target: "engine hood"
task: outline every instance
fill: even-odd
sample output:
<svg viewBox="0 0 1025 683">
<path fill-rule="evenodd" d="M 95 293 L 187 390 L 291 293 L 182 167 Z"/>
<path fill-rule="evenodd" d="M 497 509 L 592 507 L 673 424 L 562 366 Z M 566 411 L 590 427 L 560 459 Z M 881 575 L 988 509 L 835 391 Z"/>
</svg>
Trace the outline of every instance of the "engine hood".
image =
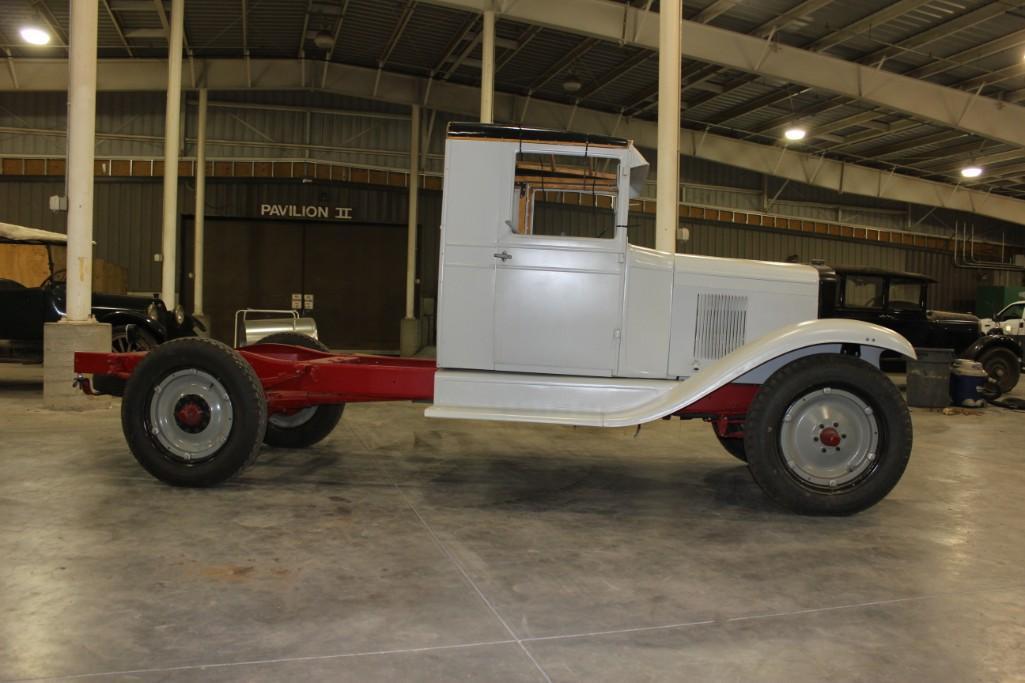
<svg viewBox="0 0 1025 683">
<path fill-rule="evenodd" d="M 819 275 L 817 268 L 800 264 L 684 254 L 675 254 L 675 267 L 678 273 L 684 273 L 698 276 L 735 278 L 752 282 L 769 282 L 790 283 L 818 287 Z"/>
<path fill-rule="evenodd" d="M 146 311 L 149 305 L 157 300 L 152 297 L 122 295 L 99 293 L 93 295 L 93 306 L 105 308 L 128 309 Z"/>
<path fill-rule="evenodd" d="M 931 310 L 926 313 L 929 319 L 939 323 L 953 325 L 962 324 L 974 326 L 978 326 L 979 322 L 979 318 L 971 314 L 945 311 Z"/>
</svg>

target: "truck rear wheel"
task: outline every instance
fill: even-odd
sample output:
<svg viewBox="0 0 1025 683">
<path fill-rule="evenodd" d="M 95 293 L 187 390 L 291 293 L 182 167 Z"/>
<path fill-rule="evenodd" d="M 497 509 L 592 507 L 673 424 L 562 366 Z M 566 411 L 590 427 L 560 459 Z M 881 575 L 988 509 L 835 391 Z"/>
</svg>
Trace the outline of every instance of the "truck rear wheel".
<svg viewBox="0 0 1025 683">
<path fill-rule="evenodd" d="M 327 404 L 305 408 L 290 414 L 274 414 L 269 416 L 263 442 L 270 446 L 280 448 L 304 448 L 314 445 L 330 435 L 341 419 L 344 409 L 344 404 Z M 283 332 L 269 335 L 258 342 L 291 345 L 326 352 L 330 350 L 321 342 L 307 335 L 293 332 Z"/>
<path fill-rule="evenodd" d="M 219 484 L 235 476 L 257 458 L 266 425 L 267 408 L 263 388 L 253 370 L 239 354 L 224 344 L 207 338 L 185 338 L 167 342 L 149 353 L 138 365 L 127 383 L 122 404 L 122 427 L 131 450 L 139 464 L 157 479 L 176 486 L 204 487 Z"/>
<path fill-rule="evenodd" d="M 743 438 L 733 438 L 720 436 L 713 424 L 713 431 L 718 441 L 728 453 L 744 463 L 747 463 L 747 455 Z"/>
<path fill-rule="evenodd" d="M 900 480 L 910 456 L 912 441 L 911 416 L 896 386 L 874 366 L 851 356 L 832 354 L 801 358 L 781 368 L 764 383 L 751 403 L 745 422 L 745 448 L 751 473 L 764 492 L 777 503 L 803 514 L 848 515 L 868 508 L 884 498 Z"/>
</svg>

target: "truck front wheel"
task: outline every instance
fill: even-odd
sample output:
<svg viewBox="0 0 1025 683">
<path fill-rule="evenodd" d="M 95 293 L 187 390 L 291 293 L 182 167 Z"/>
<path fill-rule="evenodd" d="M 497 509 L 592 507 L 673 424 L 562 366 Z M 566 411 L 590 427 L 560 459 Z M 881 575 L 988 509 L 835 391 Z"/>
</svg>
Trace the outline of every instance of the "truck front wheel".
<svg viewBox="0 0 1025 683">
<path fill-rule="evenodd" d="M 910 414 L 896 386 L 874 366 L 851 356 L 831 354 L 812 356 L 796 360 L 777 371 L 761 387 L 752 402 L 746 418 L 744 443 L 751 474 L 766 494 L 777 503 L 803 514 L 845 515 L 867 509 L 887 495 L 901 478 L 910 456 L 913 435 Z"/>
<path fill-rule="evenodd" d="M 141 361 L 127 382 L 122 403 L 122 426 L 128 445 L 139 464 L 157 479 L 176 486 L 204 487 L 219 484 L 236 475 L 255 460 L 261 446 L 267 419 L 267 408 L 262 385 L 249 364 L 230 347 L 207 338 L 182 338 L 160 345 Z"/>
</svg>

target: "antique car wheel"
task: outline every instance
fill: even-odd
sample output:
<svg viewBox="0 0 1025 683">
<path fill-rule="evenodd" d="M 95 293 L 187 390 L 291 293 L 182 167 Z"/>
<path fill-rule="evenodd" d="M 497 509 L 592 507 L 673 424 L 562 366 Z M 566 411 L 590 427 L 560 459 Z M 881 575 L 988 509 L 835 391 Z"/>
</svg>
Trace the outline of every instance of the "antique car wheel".
<svg viewBox="0 0 1025 683">
<path fill-rule="evenodd" d="M 158 342 L 148 331 L 138 328 L 134 330 L 130 336 L 126 325 L 115 325 L 112 329 L 112 350 L 114 353 L 145 352 L 151 350 L 157 346 Z"/>
<path fill-rule="evenodd" d="M 308 407 L 289 414 L 274 414 L 269 416 L 264 443 L 270 446 L 280 448 L 302 448 L 312 446 L 327 437 L 334 430 L 341 418 L 344 410 L 344 404 L 330 404 Z M 330 350 L 321 342 L 307 335 L 293 332 L 283 332 L 269 335 L 258 342 L 292 345 L 326 352 Z"/>
<path fill-rule="evenodd" d="M 978 359 L 987 373 L 998 385 L 1003 395 L 1009 392 L 1018 384 L 1020 376 L 1020 361 L 1014 352 L 1006 348 L 995 348 L 983 353 Z"/>
<path fill-rule="evenodd" d="M 139 463 L 156 478 L 172 485 L 198 487 L 217 485 L 233 477 L 254 461 L 259 451 L 266 425 L 266 403 L 261 383 L 248 363 L 230 347 L 207 338 L 183 338 L 160 345 L 140 362 L 126 385 L 122 406 L 122 426 L 131 451 Z"/>
<path fill-rule="evenodd" d="M 875 367 L 853 356 L 830 354 L 800 358 L 777 371 L 762 385 L 751 404 L 745 423 L 745 448 L 753 478 L 772 500 L 799 513 L 843 515 L 858 512 L 874 505 L 891 491 L 905 471 L 912 447 L 912 428 L 909 412 L 896 386 Z"/>
<path fill-rule="evenodd" d="M 719 442 L 728 453 L 744 463 L 748 462 L 743 438 L 730 438 L 720 436 L 713 425 L 713 431 Z"/>
</svg>

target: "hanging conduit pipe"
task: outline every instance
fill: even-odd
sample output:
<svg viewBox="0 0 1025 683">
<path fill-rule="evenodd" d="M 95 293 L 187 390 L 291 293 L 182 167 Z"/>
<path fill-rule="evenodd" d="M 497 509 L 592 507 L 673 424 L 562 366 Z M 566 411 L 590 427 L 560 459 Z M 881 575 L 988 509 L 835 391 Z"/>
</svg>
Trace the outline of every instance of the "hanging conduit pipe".
<svg viewBox="0 0 1025 683">
<path fill-rule="evenodd" d="M 954 263 L 956 267 L 968 269 L 1025 272 L 1025 267 L 1012 264 L 1001 261 L 987 261 L 976 259 L 975 254 L 975 229 L 972 225 L 970 241 L 968 235 L 968 225 L 956 221 L 954 240 Z M 1001 245 L 1001 254 L 1005 252 L 1005 242 L 1002 236 Z"/>
</svg>

